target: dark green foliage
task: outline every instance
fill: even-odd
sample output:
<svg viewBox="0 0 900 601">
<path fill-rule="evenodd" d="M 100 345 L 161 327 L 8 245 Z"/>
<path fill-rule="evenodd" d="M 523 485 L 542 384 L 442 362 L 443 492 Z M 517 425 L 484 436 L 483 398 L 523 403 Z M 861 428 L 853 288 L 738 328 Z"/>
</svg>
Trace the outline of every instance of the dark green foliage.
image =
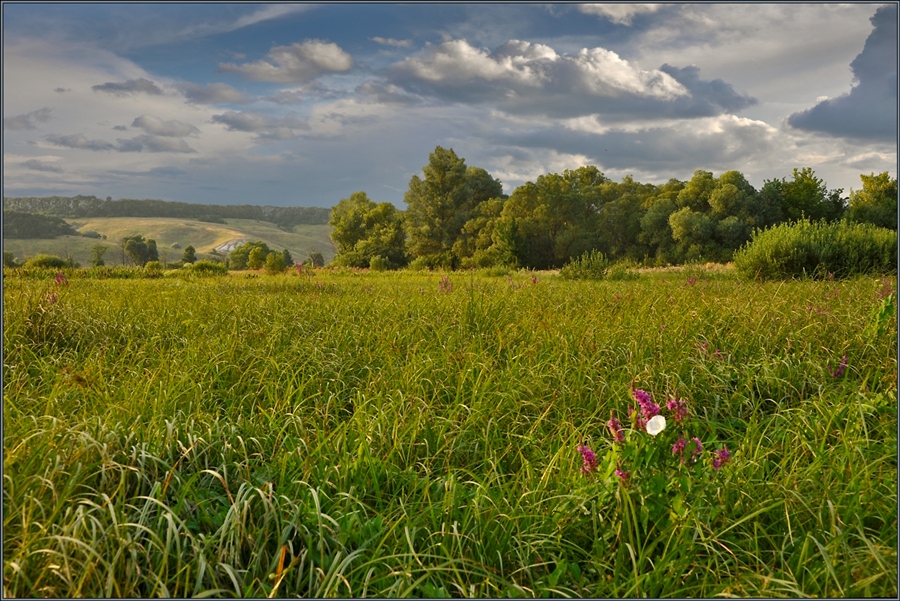
<svg viewBox="0 0 900 601">
<path fill-rule="evenodd" d="M 136 235 L 124 238 L 122 242 L 122 247 L 135 266 L 142 267 L 150 260 L 150 255 L 149 246 L 143 236 Z"/>
<path fill-rule="evenodd" d="M 818 278 L 835 277 L 840 278 L 863 274 L 886 274 L 896 272 L 897 250 L 896 232 L 866 224 L 812 222 L 806 219 L 793 224 L 782 224 L 764 231 L 757 230 L 750 242 L 736 253 L 734 259 L 736 269 L 742 277 L 761 280 L 812 277 Z"/>
<path fill-rule="evenodd" d="M 766 204 L 766 208 L 773 215 L 779 215 L 784 221 L 795 221 L 806 218 L 814 221 L 822 219 L 833 221 L 842 217 L 845 209 L 844 202 L 841 196 L 843 190 L 839 189 L 828 191 L 822 179 L 816 177 L 814 171 L 809 168 L 798 169 L 794 168 L 791 182 L 784 179 L 766 181 L 761 192 Z"/>
<path fill-rule="evenodd" d="M 182 261 L 190 264 L 195 263 L 197 260 L 195 248 L 189 244 L 184 250 Z"/>
<path fill-rule="evenodd" d="M 282 252 L 282 257 L 283 265 L 287 267 L 288 266 L 293 266 L 294 262 L 293 258 L 290 252 L 287 248 L 284 248 Z"/>
<path fill-rule="evenodd" d="M 3 237 L 9 239 L 54 238 L 65 235 L 77 235 L 76 231 L 62 219 L 58 217 L 8 210 L 3 210 Z"/>
<path fill-rule="evenodd" d="M 404 223 L 407 236 L 407 251 L 412 259 L 419 259 L 431 266 L 454 268 L 459 266 L 461 257 L 454 249 L 475 209 L 480 203 L 502 196 L 502 185 L 482 168 L 465 166 L 465 160 L 457 156 L 453 150 L 438 146 L 429 156 L 429 164 L 423 167 L 424 180 L 415 175 L 411 179 L 403 200 L 408 204 Z"/>
<path fill-rule="evenodd" d="M 94 196 L 54 197 L 4 197 L 4 212 L 10 210 L 74 218 L 97 217 L 167 217 L 191 219 L 215 223 L 224 223 L 224 219 L 252 219 L 271 222 L 288 231 L 294 226 L 302 224 L 318 225 L 327 223 L 329 210 L 324 208 L 308 207 L 284 207 L 249 205 L 209 205 L 148 199 L 144 200 L 122 199 L 114 201 L 108 198 L 104 201 Z"/>
<path fill-rule="evenodd" d="M 159 261 L 159 256 L 156 241 L 151 239 L 146 241 L 147 247 L 147 255 L 149 261 Z"/>
<path fill-rule="evenodd" d="M 308 260 L 312 265 L 314 267 L 324 267 L 325 263 L 323 255 L 319 251 L 314 251 L 309 254 Z"/>
<path fill-rule="evenodd" d="M 7 268 L 13 268 L 21 266 L 16 262 L 15 257 L 13 253 L 9 251 L 3 251 L 3 266 Z"/>
</svg>

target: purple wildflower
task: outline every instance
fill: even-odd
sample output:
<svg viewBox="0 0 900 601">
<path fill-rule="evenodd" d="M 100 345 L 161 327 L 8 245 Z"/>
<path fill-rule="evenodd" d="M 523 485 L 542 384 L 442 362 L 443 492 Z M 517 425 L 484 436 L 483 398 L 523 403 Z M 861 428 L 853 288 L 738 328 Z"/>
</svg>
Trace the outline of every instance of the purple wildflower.
<svg viewBox="0 0 900 601">
<path fill-rule="evenodd" d="M 62 272 L 58 272 L 58 273 L 55 277 L 55 281 L 57 285 L 57 286 L 64 285 L 68 286 L 68 281 L 67 279 Z"/>
<path fill-rule="evenodd" d="M 700 439 L 696 437 L 693 437 L 692 440 L 696 445 L 692 452 L 692 460 L 696 461 L 697 456 L 702 453 L 703 448 Z"/>
<path fill-rule="evenodd" d="M 299 262 L 295 262 L 295 267 L 299 276 L 303 276 L 303 265 Z"/>
<path fill-rule="evenodd" d="M 727 448 L 723 446 L 723 448 L 714 452 L 714 456 L 712 464 L 713 469 L 718 470 L 725 464 L 729 462 L 730 458 L 730 453 Z"/>
<path fill-rule="evenodd" d="M 597 457 L 593 450 L 584 445 L 581 445 L 576 448 L 582 454 L 583 460 L 583 465 L 581 469 L 582 473 L 589 474 L 597 468 Z"/>
<path fill-rule="evenodd" d="M 659 414 L 660 406 L 653 402 L 650 394 L 643 390 L 632 388 L 632 396 L 637 401 L 640 406 L 641 412 L 645 421 L 646 421 Z"/>
<path fill-rule="evenodd" d="M 531 279 L 532 284 L 536 284 L 537 282 L 537 278 L 534 274 L 533 276 L 532 274 Z"/>
<path fill-rule="evenodd" d="M 452 291 L 452 284 L 450 281 L 448 276 L 443 276 L 439 284 L 439 291 L 441 292 L 448 293 Z"/>
<path fill-rule="evenodd" d="M 631 409 L 629 414 L 636 430 L 646 431 L 646 423 L 648 420 L 643 417 L 638 411 L 637 409 Z"/>
<path fill-rule="evenodd" d="M 837 378 L 843 375 L 848 364 L 848 359 L 846 353 L 845 353 L 841 362 L 835 369 L 831 371 L 832 378 Z"/>
<path fill-rule="evenodd" d="M 615 471 L 615 475 L 620 478 L 623 484 L 627 484 L 627 482 L 630 476 L 630 471 L 624 471 L 618 467 Z"/>
<path fill-rule="evenodd" d="M 684 452 L 686 445 L 686 441 L 683 437 L 679 437 L 678 441 L 673 445 L 672 450 L 673 455 L 679 455 L 682 463 L 684 462 Z"/>
<path fill-rule="evenodd" d="M 611 417 L 607 425 L 613 435 L 615 442 L 624 442 L 624 434 L 620 423 L 618 419 L 613 416 L 611 411 Z"/>
<path fill-rule="evenodd" d="M 682 399 L 678 399 L 677 394 L 672 397 L 667 399 L 666 406 L 668 410 L 672 412 L 672 416 L 675 422 L 679 424 L 686 420 L 688 413 L 688 409 L 686 401 Z"/>
</svg>

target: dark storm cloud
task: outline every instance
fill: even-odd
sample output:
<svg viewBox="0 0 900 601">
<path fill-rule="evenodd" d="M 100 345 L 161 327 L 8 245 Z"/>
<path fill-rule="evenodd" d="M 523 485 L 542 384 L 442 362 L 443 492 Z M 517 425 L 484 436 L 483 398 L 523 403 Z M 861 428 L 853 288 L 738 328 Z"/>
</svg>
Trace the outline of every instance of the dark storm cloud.
<svg viewBox="0 0 900 601">
<path fill-rule="evenodd" d="M 794 128 L 822 133 L 833 136 L 876 141 L 892 142 L 896 140 L 897 118 L 897 5 L 880 7 L 871 19 L 874 29 L 868 38 L 862 51 L 850 64 L 856 84 L 848 93 L 832 99 L 824 100 L 810 109 L 789 115 L 788 124 Z"/>
<path fill-rule="evenodd" d="M 737 93 L 732 86 L 721 79 L 709 80 L 700 79 L 700 69 L 694 65 L 680 68 L 665 64 L 659 70 L 668 74 L 690 91 L 691 95 L 689 99 L 678 98 L 674 103 L 683 105 L 674 111 L 684 116 L 711 116 L 726 113 L 732 113 L 757 104 L 757 100 L 752 97 Z"/>
<path fill-rule="evenodd" d="M 153 82 L 144 78 L 137 78 L 139 79 L 128 80 L 124 82 L 108 82 L 103 84 L 91 86 L 94 91 L 104 92 L 113 94 L 117 96 L 127 96 L 136 93 L 143 93 L 151 95 L 162 95 L 162 90 Z"/>
</svg>

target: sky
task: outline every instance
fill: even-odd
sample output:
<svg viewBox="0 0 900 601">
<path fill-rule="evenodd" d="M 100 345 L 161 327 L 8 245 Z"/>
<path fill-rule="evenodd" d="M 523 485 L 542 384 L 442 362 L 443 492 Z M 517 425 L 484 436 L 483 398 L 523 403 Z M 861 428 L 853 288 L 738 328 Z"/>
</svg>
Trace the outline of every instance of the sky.
<svg viewBox="0 0 900 601">
<path fill-rule="evenodd" d="M 690 179 L 695 170 L 741 172 L 758 190 L 766 180 L 790 178 L 794 168 L 812 168 L 829 188 L 860 189 L 860 174 L 897 172 L 897 3 L 786 3 L 706 4 L 433 3 L 343 4 L 3 3 L 3 196 L 95 195 L 102 198 L 149 198 L 196 203 L 331 207 L 357 190 L 404 210 L 403 194 L 437 145 L 452 149 L 470 165 L 482 167 L 502 182 L 506 194 L 541 175 L 593 164 L 614 181 L 629 175 L 643 184 Z"/>
</svg>

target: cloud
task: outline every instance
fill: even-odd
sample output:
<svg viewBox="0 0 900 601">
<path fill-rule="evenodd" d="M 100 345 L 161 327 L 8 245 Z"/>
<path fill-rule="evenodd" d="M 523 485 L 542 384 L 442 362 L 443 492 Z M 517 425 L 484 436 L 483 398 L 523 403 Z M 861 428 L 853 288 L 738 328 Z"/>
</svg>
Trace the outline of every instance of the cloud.
<svg viewBox="0 0 900 601">
<path fill-rule="evenodd" d="M 196 152 L 182 140 L 175 140 L 171 138 L 151 135 L 143 135 L 129 139 L 118 139 L 116 144 L 100 140 L 92 140 L 81 134 L 73 134 L 71 135 L 51 135 L 44 138 L 51 144 L 67 148 L 96 151 L 137 152 L 162 152 L 191 153 Z"/>
<path fill-rule="evenodd" d="M 307 122 L 292 114 L 278 117 L 248 112 L 230 111 L 225 113 L 212 116 L 211 121 L 225 126 L 227 130 L 259 134 L 260 139 L 281 140 L 294 138 L 299 135 L 298 131 L 309 130 Z"/>
<path fill-rule="evenodd" d="M 72 90 L 68 88 L 58 87 L 54 89 L 54 92 L 61 94 L 64 93 L 71 92 Z"/>
<path fill-rule="evenodd" d="M 369 38 L 378 44 L 393 47 L 406 48 L 411 46 L 411 40 L 399 40 L 391 38 L 376 37 Z"/>
<path fill-rule="evenodd" d="M 268 55 L 269 60 L 261 60 L 240 65 L 225 63 L 219 65 L 220 71 L 241 74 L 251 80 L 278 83 L 300 83 L 309 81 L 323 74 L 348 71 L 354 66 L 353 58 L 336 44 L 313 39 L 287 46 L 277 46 L 272 48 Z"/>
<path fill-rule="evenodd" d="M 215 83 L 204 85 L 186 82 L 175 86 L 189 101 L 201 104 L 236 103 L 243 103 L 248 101 L 247 96 L 242 92 L 233 87 L 223 83 Z"/>
<path fill-rule="evenodd" d="M 473 47 L 464 40 L 454 40 L 427 49 L 418 56 L 410 57 L 390 67 L 386 73 L 389 82 L 412 93 L 440 98 L 451 102 L 492 103 L 502 110 L 518 114 L 538 114 L 559 117 L 600 114 L 612 120 L 637 116 L 662 118 L 712 116 L 752 104 L 754 99 L 737 94 L 730 85 L 721 80 L 702 81 L 696 67 L 677 68 L 667 65 L 657 70 L 643 70 L 605 48 L 584 48 L 573 54 L 558 54 L 548 45 L 510 40 L 491 53 Z"/>
<path fill-rule="evenodd" d="M 710 81 L 701 80 L 699 76 L 700 69 L 693 65 L 679 69 L 665 63 L 659 70 L 668 74 L 690 91 L 691 96 L 682 113 L 687 117 L 692 110 L 699 116 L 709 116 L 724 113 L 732 113 L 757 104 L 757 100 L 749 96 L 737 93 L 732 86 L 721 79 L 717 79 Z"/>
<path fill-rule="evenodd" d="M 880 7 L 871 19 L 874 28 L 867 40 L 862 51 L 850 64 L 856 84 L 849 93 L 820 102 L 811 108 L 790 115 L 787 120 L 788 125 L 798 129 L 826 134 L 830 136 L 889 142 L 897 140 L 897 5 Z"/>
<path fill-rule="evenodd" d="M 176 120 L 164 121 L 158 118 L 146 115 L 143 115 L 133 120 L 132 127 L 137 127 L 142 129 L 148 133 L 156 136 L 175 137 L 182 137 L 199 134 L 200 130 L 193 126 Z"/>
<path fill-rule="evenodd" d="M 115 145 L 111 143 L 100 140 L 91 140 L 82 134 L 72 134 L 70 135 L 52 135 L 45 137 L 46 141 L 54 145 L 74 149 L 80 149 L 96 151 L 100 151 L 115 150 Z"/>
<path fill-rule="evenodd" d="M 51 119 L 51 108 L 45 107 L 34 111 L 9 118 L 4 118 L 3 122 L 4 128 L 12 131 L 31 130 L 36 129 L 35 122 L 44 123 Z"/>
<path fill-rule="evenodd" d="M 63 173 L 63 169 L 55 165 L 45 163 L 35 159 L 24 161 L 22 164 L 25 168 L 36 171 L 55 173 Z"/>
<path fill-rule="evenodd" d="M 133 176 L 166 177 L 166 178 L 181 177 L 188 175 L 188 172 L 180 168 L 168 166 L 169 167 L 157 167 L 142 171 L 124 170 L 108 170 L 107 173 L 116 175 Z"/>
<path fill-rule="evenodd" d="M 622 3 L 620 4 L 582 4 L 578 6 L 579 10 L 583 13 L 604 17 L 614 23 L 624 25 L 631 25 L 633 17 L 637 15 L 656 12 L 663 5 L 657 4 L 638 4 Z"/>
<path fill-rule="evenodd" d="M 162 95 L 162 90 L 153 82 L 144 78 L 138 78 L 119 83 L 115 82 L 108 82 L 103 84 L 91 86 L 94 91 L 106 92 L 118 96 L 127 96 L 136 93 L 143 93 L 151 95 Z"/>
</svg>

